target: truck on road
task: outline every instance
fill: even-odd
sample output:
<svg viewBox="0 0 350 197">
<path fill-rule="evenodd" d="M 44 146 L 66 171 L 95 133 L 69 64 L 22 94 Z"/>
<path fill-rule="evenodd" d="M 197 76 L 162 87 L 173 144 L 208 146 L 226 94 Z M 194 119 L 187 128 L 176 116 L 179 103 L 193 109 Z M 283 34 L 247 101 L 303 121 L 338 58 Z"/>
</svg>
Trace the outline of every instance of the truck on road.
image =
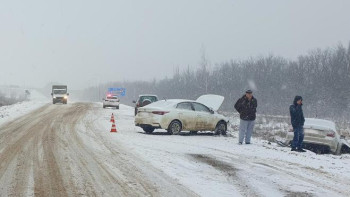
<svg viewBox="0 0 350 197">
<path fill-rule="evenodd" d="M 53 85 L 52 87 L 52 91 L 51 95 L 53 100 L 53 104 L 60 103 L 67 104 L 67 102 L 69 94 L 67 91 L 67 85 Z"/>
</svg>

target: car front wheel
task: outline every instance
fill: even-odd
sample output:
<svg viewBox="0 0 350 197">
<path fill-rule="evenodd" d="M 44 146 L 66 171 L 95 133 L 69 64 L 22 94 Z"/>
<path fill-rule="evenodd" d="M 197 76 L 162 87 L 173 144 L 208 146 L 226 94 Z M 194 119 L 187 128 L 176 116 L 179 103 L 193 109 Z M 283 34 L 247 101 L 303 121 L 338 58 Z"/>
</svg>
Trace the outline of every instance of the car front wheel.
<svg viewBox="0 0 350 197">
<path fill-rule="evenodd" d="M 215 134 L 217 135 L 221 135 L 219 134 L 223 135 L 226 135 L 227 133 L 227 126 L 225 122 L 221 121 L 217 124 L 217 125 L 215 129 Z"/>
<path fill-rule="evenodd" d="M 180 133 L 182 129 L 182 125 L 181 122 L 177 121 L 179 120 L 175 120 L 171 122 L 168 128 L 168 133 L 172 135 L 172 134 L 176 134 L 175 135 Z"/>
</svg>

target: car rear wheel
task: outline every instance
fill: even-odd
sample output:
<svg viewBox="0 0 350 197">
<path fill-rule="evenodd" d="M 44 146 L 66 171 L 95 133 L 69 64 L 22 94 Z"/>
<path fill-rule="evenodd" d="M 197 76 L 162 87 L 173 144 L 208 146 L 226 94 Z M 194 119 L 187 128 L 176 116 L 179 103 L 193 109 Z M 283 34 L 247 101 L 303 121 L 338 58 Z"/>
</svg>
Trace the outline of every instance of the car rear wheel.
<svg viewBox="0 0 350 197">
<path fill-rule="evenodd" d="M 216 126 L 215 130 L 215 134 L 218 135 L 226 135 L 227 133 L 227 126 L 225 122 L 224 121 L 220 121 Z"/>
<path fill-rule="evenodd" d="M 106 108 L 105 104 L 104 106 L 103 104 L 103 108 Z"/>
<path fill-rule="evenodd" d="M 177 121 L 179 120 L 175 120 L 171 122 L 168 128 L 168 133 L 172 135 L 173 134 L 177 135 L 178 134 L 180 133 L 182 129 L 182 125 L 181 122 Z"/>
<path fill-rule="evenodd" d="M 156 128 L 150 127 L 145 127 L 141 128 L 148 134 L 151 134 L 155 129 Z"/>
</svg>

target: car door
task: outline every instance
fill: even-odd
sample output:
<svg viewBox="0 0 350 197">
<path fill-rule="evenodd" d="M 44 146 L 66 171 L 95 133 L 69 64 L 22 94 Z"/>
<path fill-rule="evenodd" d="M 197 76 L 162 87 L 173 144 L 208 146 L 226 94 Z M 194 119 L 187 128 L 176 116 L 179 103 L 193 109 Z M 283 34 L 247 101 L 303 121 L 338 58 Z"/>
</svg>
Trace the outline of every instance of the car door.
<svg viewBox="0 0 350 197">
<path fill-rule="evenodd" d="M 191 130 L 195 129 L 196 114 L 191 103 L 192 102 L 182 102 L 177 104 L 176 108 L 179 119 L 182 123 L 182 130 Z"/>
<path fill-rule="evenodd" d="M 204 105 L 199 103 L 194 102 L 192 103 L 196 114 L 196 130 L 206 131 L 207 130 L 212 130 L 212 125 L 211 127 L 213 120 L 213 116 L 209 108 Z"/>
</svg>

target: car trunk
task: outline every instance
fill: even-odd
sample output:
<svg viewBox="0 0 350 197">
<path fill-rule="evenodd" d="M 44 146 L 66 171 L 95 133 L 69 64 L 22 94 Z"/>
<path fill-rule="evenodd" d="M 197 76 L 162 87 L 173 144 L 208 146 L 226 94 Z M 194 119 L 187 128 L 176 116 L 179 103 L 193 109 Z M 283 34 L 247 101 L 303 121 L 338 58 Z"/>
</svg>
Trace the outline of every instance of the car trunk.
<svg viewBox="0 0 350 197">
<path fill-rule="evenodd" d="M 167 111 L 162 108 L 156 108 L 158 107 L 147 108 L 149 107 L 145 108 L 141 107 L 138 110 L 138 115 L 139 117 L 143 117 L 147 116 L 151 117 L 155 115 L 155 112 L 162 112 Z"/>
<path fill-rule="evenodd" d="M 319 138 L 326 138 L 326 137 L 328 133 L 328 131 L 320 130 L 305 128 L 304 131 L 304 135 L 307 136 Z"/>
</svg>

